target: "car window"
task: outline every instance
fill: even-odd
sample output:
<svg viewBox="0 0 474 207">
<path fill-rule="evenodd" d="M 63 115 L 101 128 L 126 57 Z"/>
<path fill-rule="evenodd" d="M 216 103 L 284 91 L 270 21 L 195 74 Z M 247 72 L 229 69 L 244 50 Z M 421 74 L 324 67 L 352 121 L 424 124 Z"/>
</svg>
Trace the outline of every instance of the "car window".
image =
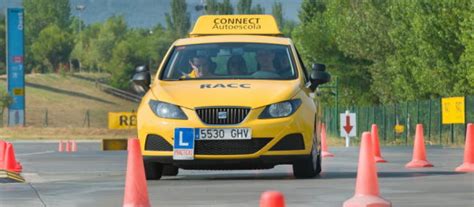
<svg viewBox="0 0 474 207">
<path fill-rule="evenodd" d="M 257 79 L 280 80 L 288 80 L 297 78 L 297 72 L 288 46 L 270 44 L 248 43 L 215 43 L 211 44 L 201 44 L 175 47 L 165 67 L 160 76 L 161 80 L 184 80 L 207 79 Z"/>
</svg>

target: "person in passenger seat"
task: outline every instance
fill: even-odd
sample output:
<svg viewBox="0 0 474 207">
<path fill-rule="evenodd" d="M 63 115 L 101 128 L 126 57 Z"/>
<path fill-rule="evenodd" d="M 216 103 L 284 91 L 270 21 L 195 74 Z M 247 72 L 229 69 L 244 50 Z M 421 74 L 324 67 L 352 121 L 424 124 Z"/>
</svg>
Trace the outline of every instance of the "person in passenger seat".
<svg viewBox="0 0 474 207">
<path fill-rule="evenodd" d="M 249 72 L 247 72 L 247 67 L 245 59 L 240 55 L 232 55 L 228 60 L 227 62 L 227 66 L 228 74 L 234 76 L 245 75 Z"/>
</svg>

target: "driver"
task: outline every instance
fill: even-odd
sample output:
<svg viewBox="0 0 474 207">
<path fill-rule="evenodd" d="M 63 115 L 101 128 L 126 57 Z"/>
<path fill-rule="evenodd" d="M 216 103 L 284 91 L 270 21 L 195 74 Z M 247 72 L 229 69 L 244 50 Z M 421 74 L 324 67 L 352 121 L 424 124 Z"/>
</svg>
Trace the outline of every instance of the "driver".
<svg viewBox="0 0 474 207">
<path fill-rule="evenodd" d="M 190 73 L 185 75 L 184 77 L 191 78 L 196 78 L 214 76 L 211 65 L 211 60 L 208 58 L 204 56 L 195 56 L 189 61 L 190 67 L 191 65 L 192 70 Z"/>
</svg>

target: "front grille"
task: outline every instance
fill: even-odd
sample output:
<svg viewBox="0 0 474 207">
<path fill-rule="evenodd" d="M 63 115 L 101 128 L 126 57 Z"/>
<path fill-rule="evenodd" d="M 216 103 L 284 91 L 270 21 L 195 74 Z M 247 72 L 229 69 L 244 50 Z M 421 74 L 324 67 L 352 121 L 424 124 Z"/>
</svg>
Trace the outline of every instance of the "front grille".
<svg viewBox="0 0 474 207">
<path fill-rule="evenodd" d="M 162 137 L 158 135 L 153 134 L 149 134 L 148 136 L 147 134 L 145 145 L 145 150 L 150 151 L 173 151 L 173 146 L 169 143 Z"/>
<path fill-rule="evenodd" d="M 255 153 L 261 149 L 267 144 L 271 141 L 271 138 L 253 138 L 249 140 L 196 140 L 195 145 L 195 155 L 226 155 L 247 154 L 251 154 Z"/>
<path fill-rule="evenodd" d="M 216 125 L 225 125 L 238 124 L 244 120 L 248 114 L 250 110 L 250 108 L 235 107 L 210 107 L 208 108 L 200 108 L 196 109 L 197 114 L 201 120 L 203 122 L 207 124 Z"/>
</svg>

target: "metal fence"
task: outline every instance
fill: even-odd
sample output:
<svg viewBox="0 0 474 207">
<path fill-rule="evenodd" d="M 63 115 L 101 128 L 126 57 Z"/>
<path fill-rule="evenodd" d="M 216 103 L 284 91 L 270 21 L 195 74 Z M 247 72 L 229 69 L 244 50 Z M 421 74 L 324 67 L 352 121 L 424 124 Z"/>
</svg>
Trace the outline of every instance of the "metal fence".
<svg viewBox="0 0 474 207">
<path fill-rule="evenodd" d="M 92 110 L 84 109 L 73 109 L 67 110 L 47 109 L 31 107 L 27 107 L 25 112 L 26 118 L 26 127 L 45 128 L 49 127 L 56 128 L 108 128 L 108 113 L 114 111 L 97 109 Z M 7 116 L 8 111 L 6 109 L 1 122 L 0 120 L 0 127 L 7 126 Z M 133 112 L 135 109 L 131 109 L 127 112 Z M 124 110 L 120 112 L 124 112 L 128 110 Z"/>
<path fill-rule="evenodd" d="M 355 106 L 344 108 L 326 107 L 323 112 L 323 120 L 327 125 L 327 129 L 329 134 L 336 137 L 340 137 L 339 120 L 340 114 L 348 110 L 352 113 L 356 113 L 357 125 L 357 134 L 359 138 L 363 131 L 370 131 L 372 123 L 378 125 L 381 142 L 387 145 L 401 145 L 399 144 L 412 145 L 415 132 L 416 124 L 423 124 L 424 129 L 425 141 L 432 144 L 443 145 L 459 145 L 464 143 L 467 123 L 474 123 L 474 95 L 465 96 L 465 124 L 442 124 L 442 112 L 441 98 L 435 99 L 413 101 L 388 105 L 366 106 Z M 404 126 L 403 132 L 397 133 L 395 129 L 397 123 Z"/>
</svg>

